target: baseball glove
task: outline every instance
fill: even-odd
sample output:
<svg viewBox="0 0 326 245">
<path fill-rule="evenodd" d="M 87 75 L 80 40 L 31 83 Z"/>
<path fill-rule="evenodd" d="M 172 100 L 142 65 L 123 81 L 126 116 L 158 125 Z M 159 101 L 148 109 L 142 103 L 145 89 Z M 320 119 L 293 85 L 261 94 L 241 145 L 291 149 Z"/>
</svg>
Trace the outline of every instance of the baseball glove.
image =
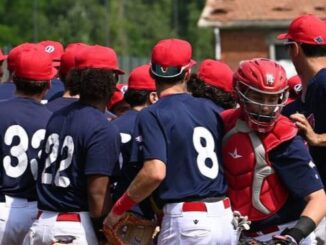
<svg viewBox="0 0 326 245">
<path fill-rule="evenodd" d="M 238 243 L 238 245 L 297 245 L 297 243 L 290 238 L 285 236 L 274 236 L 271 240 L 263 242 L 257 240 L 253 238 L 242 238 Z"/>
<path fill-rule="evenodd" d="M 264 242 L 259 241 L 253 238 L 242 238 L 238 241 L 238 245 L 266 245 L 266 243 Z"/>
<path fill-rule="evenodd" d="M 152 237 L 156 226 L 155 222 L 140 217 L 132 213 L 128 213 L 112 228 L 104 226 L 103 228 L 104 234 L 107 240 L 109 245 L 128 245 L 135 244 L 144 245 L 148 245 L 152 241 Z"/>
</svg>

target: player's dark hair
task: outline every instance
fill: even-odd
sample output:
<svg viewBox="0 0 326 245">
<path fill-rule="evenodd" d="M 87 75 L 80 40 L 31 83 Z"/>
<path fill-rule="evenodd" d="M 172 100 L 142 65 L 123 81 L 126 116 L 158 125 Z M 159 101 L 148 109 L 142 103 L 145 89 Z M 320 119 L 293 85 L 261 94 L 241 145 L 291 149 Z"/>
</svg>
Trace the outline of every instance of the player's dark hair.
<svg viewBox="0 0 326 245">
<path fill-rule="evenodd" d="M 79 94 L 80 92 L 80 79 L 82 71 L 82 70 L 74 68 L 68 72 L 66 76 L 62 76 L 64 80 L 62 80 L 64 84 L 65 90 L 68 90 L 71 96 L 74 96 Z M 60 74 L 60 79 L 62 79 L 61 76 Z"/>
<path fill-rule="evenodd" d="M 23 94 L 32 96 L 33 95 L 41 94 L 44 90 L 49 89 L 50 85 L 50 81 L 47 80 L 43 81 L 39 81 L 29 80 L 13 76 L 13 81 L 15 84 L 17 92 L 23 93 Z"/>
<path fill-rule="evenodd" d="M 112 70 L 92 68 L 90 69 L 83 69 L 80 74 L 80 100 L 90 102 L 97 102 L 108 101 L 112 96 L 115 90 L 115 87 L 118 80 L 117 74 Z"/>
<path fill-rule="evenodd" d="M 223 91 L 223 90 L 205 83 L 205 82 L 198 78 L 197 74 L 192 74 L 187 84 L 189 92 L 191 92 L 194 97 L 200 97 L 209 99 L 219 106 L 220 106 L 225 109 L 228 109 L 235 108 L 236 104 L 236 101 L 234 97 L 231 93 Z"/>
<path fill-rule="evenodd" d="M 302 43 L 300 45 L 306 57 L 321 57 L 326 56 L 326 45 L 314 45 Z"/>
<path fill-rule="evenodd" d="M 162 83 L 173 85 L 178 83 L 182 81 L 184 78 L 187 71 L 186 70 L 182 71 L 182 73 L 175 77 L 169 78 L 171 77 L 165 77 L 157 76 L 150 70 L 150 74 L 152 78 L 157 82 L 155 83 L 159 83 L 164 84 Z"/>
<path fill-rule="evenodd" d="M 136 106 L 140 106 L 145 105 L 149 98 L 151 92 L 154 92 L 154 89 L 153 91 L 145 90 L 139 90 L 129 89 L 125 92 L 124 97 L 125 101 L 132 107 Z"/>
</svg>

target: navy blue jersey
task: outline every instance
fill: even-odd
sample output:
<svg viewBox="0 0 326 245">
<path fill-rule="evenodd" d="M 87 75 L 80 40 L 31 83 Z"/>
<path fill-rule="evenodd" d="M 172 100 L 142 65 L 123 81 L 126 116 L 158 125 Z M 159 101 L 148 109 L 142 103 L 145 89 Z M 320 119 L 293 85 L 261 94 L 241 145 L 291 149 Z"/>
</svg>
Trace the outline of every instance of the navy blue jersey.
<svg viewBox="0 0 326 245">
<path fill-rule="evenodd" d="M 0 102 L 0 137 L 3 141 L 0 147 L 0 195 L 8 195 L 14 197 L 26 198 L 30 200 L 36 200 L 35 180 L 37 175 L 37 169 L 42 146 L 44 140 L 46 124 L 52 113 L 43 105 L 31 99 L 20 97 L 15 97 L 4 102 Z"/>
<path fill-rule="evenodd" d="M 222 196 L 225 195 L 227 187 L 224 176 L 222 164 L 221 149 L 222 130 L 223 126 L 219 114 L 208 105 L 205 100 L 196 98 L 186 93 L 175 94 L 162 97 L 158 102 L 143 110 L 139 114 L 137 118 L 137 126 L 135 133 L 135 141 L 139 143 L 138 152 L 133 145 L 133 150 L 131 160 L 141 159 L 145 160 L 156 159 L 160 160 L 166 164 L 166 177 L 158 188 L 156 193 L 160 202 L 167 203 L 198 199 L 208 197 Z"/>
<path fill-rule="evenodd" d="M 0 100 L 9 99 L 15 96 L 15 92 L 16 88 L 14 83 L 12 81 L 8 81 L 10 82 L 7 82 L 0 84 Z"/>
<path fill-rule="evenodd" d="M 108 110 L 106 110 L 105 113 L 105 117 L 106 117 L 108 121 L 112 121 L 118 118 L 117 117 L 117 116 Z"/>
<path fill-rule="evenodd" d="M 54 113 L 50 119 L 46 129 L 45 143 L 40 163 L 37 186 L 38 198 L 38 207 L 43 210 L 67 212 L 88 211 L 87 186 L 87 177 L 90 175 L 112 176 L 118 159 L 120 144 L 120 139 L 118 131 L 116 127 L 108 123 L 103 113 L 93 107 L 85 105 L 78 101 Z"/>
<path fill-rule="evenodd" d="M 61 80 L 57 78 L 52 80 L 51 81 L 51 87 L 46 95 L 44 99 L 50 101 L 62 96 L 64 91 L 64 86 Z"/>
<path fill-rule="evenodd" d="M 132 138 L 134 138 L 134 129 L 137 116 L 139 112 L 134 110 L 128 110 L 127 112 L 118 118 L 111 122 L 116 125 L 119 130 L 121 139 L 121 144 L 119 161 L 120 169 L 120 174 L 113 198 L 115 201 L 126 191 L 130 184 L 142 167 L 142 163 L 134 162 L 129 162 L 131 152 L 132 142 Z M 153 219 L 153 213 L 151 209 L 150 203 L 148 199 L 135 206 L 130 210 L 149 219 Z"/>
<path fill-rule="evenodd" d="M 325 111 L 326 99 L 326 68 L 319 71 L 309 82 L 305 98 L 306 110 L 305 114 L 309 121 L 314 123 L 314 131 L 319 134 L 322 133 L 326 133 L 326 115 Z M 326 166 L 325 162 L 326 156 L 326 151 L 325 147 L 310 147 L 310 152 L 319 171 L 324 184 L 326 186 Z"/>
<path fill-rule="evenodd" d="M 297 99 L 290 103 L 285 106 L 282 111 L 282 115 L 288 117 L 293 114 L 297 113 L 301 113 L 305 114 L 306 108 L 305 110 L 305 105 L 301 100 L 301 98 L 297 98 Z"/>
<path fill-rule="evenodd" d="M 210 99 L 207 98 L 197 97 L 199 100 L 204 100 L 205 106 L 207 106 L 212 107 L 210 108 L 214 110 L 218 113 L 220 113 L 224 111 L 224 109 L 220 106 Z"/>
<path fill-rule="evenodd" d="M 274 169 L 289 191 L 290 196 L 285 206 L 273 216 L 260 222 L 253 222 L 252 226 L 252 230 L 259 230 L 272 225 L 278 225 L 298 219 L 305 206 L 304 198 L 311 193 L 324 188 L 317 170 L 312 160 L 307 147 L 305 145 L 303 140 L 300 136 L 296 136 L 295 138 L 282 144 L 270 152 L 269 158 Z"/>
<path fill-rule="evenodd" d="M 77 98 L 70 98 L 60 97 L 55 99 L 51 101 L 49 101 L 46 105 L 46 106 L 49 110 L 53 112 L 63 108 L 64 107 L 69 105 L 78 100 Z"/>
</svg>

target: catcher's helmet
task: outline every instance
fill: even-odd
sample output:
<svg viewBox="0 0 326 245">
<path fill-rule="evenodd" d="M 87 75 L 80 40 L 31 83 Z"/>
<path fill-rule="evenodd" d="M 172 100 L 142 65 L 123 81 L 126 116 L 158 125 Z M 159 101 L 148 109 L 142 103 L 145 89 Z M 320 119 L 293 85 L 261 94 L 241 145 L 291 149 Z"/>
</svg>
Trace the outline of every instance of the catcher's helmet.
<svg viewBox="0 0 326 245">
<path fill-rule="evenodd" d="M 270 131 L 273 127 L 280 114 L 280 113 L 288 98 L 288 85 L 285 70 L 277 63 L 268 59 L 254 59 L 250 60 L 242 61 L 238 69 L 234 74 L 233 83 L 244 118 L 247 122 L 250 128 L 263 133 Z M 256 100 L 255 97 L 248 96 L 253 93 L 262 98 L 277 95 L 277 103 L 265 99 Z M 252 107 L 256 107 L 255 111 Z"/>
</svg>

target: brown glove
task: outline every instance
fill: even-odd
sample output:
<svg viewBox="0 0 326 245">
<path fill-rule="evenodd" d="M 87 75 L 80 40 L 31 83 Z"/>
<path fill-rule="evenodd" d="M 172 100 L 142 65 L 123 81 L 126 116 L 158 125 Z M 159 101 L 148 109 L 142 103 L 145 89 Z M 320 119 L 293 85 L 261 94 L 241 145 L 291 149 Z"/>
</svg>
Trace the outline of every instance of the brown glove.
<svg viewBox="0 0 326 245">
<path fill-rule="evenodd" d="M 135 244 L 144 245 L 148 245 L 152 241 L 152 237 L 156 226 L 155 222 L 142 218 L 131 213 L 127 213 L 124 218 L 123 218 L 112 228 L 104 226 L 103 228 L 104 234 L 107 240 L 109 245 L 128 245 Z"/>
</svg>

